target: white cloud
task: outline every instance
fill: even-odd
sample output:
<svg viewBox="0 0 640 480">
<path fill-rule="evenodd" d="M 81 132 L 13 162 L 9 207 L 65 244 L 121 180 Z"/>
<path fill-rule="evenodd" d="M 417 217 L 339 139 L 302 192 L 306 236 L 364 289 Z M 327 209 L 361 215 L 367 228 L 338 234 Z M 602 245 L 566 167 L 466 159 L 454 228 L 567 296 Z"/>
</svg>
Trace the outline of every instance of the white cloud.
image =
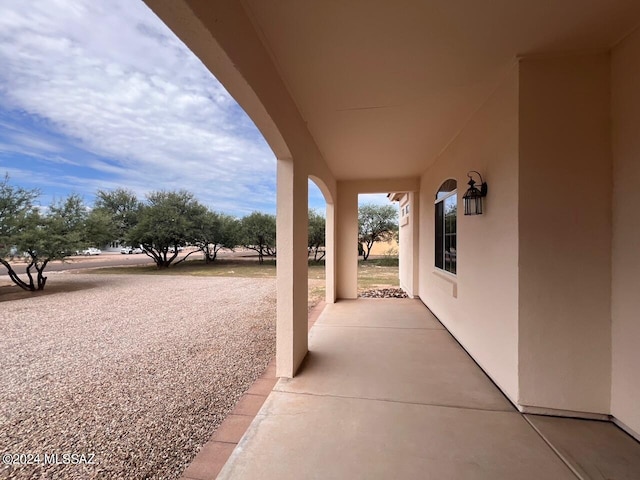
<svg viewBox="0 0 640 480">
<path fill-rule="evenodd" d="M 62 169 L 57 180 L 86 193 L 111 185 L 128 187 L 140 192 L 158 189 L 183 188 L 194 192 L 201 200 L 215 208 L 244 213 L 256 209 L 273 210 L 275 205 L 275 158 L 255 127 L 220 84 L 201 63 L 140 0 L 112 0 L 105 2 L 90 0 L 31 0 L 0 0 L 0 99 L 7 109 L 43 118 L 48 128 L 70 139 L 73 147 L 87 152 L 86 159 L 68 158 L 55 142 L 26 136 L 18 130 L 0 140 L 0 153 L 9 149 L 8 137 L 18 152 L 46 157 L 53 163 L 79 164 L 96 172 L 95 179 L 69 176 Z"/>
</svg>

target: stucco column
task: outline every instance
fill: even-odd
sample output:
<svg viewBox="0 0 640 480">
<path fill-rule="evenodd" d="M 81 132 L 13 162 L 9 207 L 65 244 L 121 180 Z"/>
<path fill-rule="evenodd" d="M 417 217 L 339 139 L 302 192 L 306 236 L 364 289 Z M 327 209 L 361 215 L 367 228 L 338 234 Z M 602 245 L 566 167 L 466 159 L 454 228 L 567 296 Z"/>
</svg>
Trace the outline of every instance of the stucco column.
<svg viewBox="0 0 640 480">
<path fill-rule="evenodd" d="M 420 255 L 420 251 L 419 247 L 420 243 L 419 239 L 420 225 L 420 196 L 419 192 L 412 192 L 410 195 L 411 201 L 410 220 L 413 224 L 412 229 L 412 266 L 411 264 L 413 279 L 411 296 L 414 298 L 418 298 L 419 294 L 419 277 Z"/>
<path fill-rule="evenodd" d="M 336 209 L 334 204 L 328 203 L 326 208 L 325 247 L 325 265 L 326 287 L 326 294 L 325 299 L 326 303 L 335 303 L 336 297 L 336 230 L 335 226 L 336 220 Z"/>
<path fill-rule="evenodd" d="M 306 172 L 298 165 L 290 159 L 278 159 L 277 164 L 277 322 L 276 345 L 276 370 L 279 377 L 293 377 L 308 350 L 307 322 L 308 286 L 307 260 L 308 252 L 308 189 Z"/>
<path fill-rule="evenodd" d="M 336 294 L 338 299 L 357 299 L 357 280 L 358 252 L 357 248 L 358 226 L 358 192 L 347 184 L 338 182 L 338 195 L 336 219 Z"/>
</svg>

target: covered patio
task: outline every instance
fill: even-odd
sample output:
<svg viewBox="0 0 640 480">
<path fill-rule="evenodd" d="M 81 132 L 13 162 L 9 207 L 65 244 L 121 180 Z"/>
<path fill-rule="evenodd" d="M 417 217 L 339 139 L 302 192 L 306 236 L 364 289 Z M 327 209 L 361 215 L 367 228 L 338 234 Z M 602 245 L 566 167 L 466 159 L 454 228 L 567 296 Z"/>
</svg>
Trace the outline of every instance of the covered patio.
<svg viewBox="0 0 640 480">
<path fill-rule="evenodd" d="M 375 477 L 410 478 L 428 470 L 433 478 L 572 478 L 638 478 L 636 442 L 640 437 L 640 329 L 637 273 L 640 269 L 640 189 L 640 3 L 635 0 L 560 0 L 555 2 L 444 0 L 362 1 L 144 0 L 216 76 L 254 121 L 277 157 L 277 337 L 275 375 L 281 379 L 222 474 L 223 478 L 290 478 L 326 478 Z M 401 200 L 400 283 L 413 301 L 378 304 L 357 301 L 358 194 L 394 192 Z M 326 198 L 326 312 L 307 336 L 308 181 L 312 179 Z M 470 176 L 488 184 L 482 210 L 466 211 L 463 199 Z M 612 461 L 607 453 L 620 442 L 631 447 L 629 456 Z M 580 472 L 596 458 L 592 477 Z"/>
<path fill-rule="evenodd" d="M 310 352 L 295 379 L 280 379 L 219 474 L 218 479 L 378 479 L 401 478 L 447 479 L 634 479 L 640 477 L 640 445 L 609 422 L 526 415 L 519 413 L 422 303 L 417 300 L 360 299 L 340 302 L 326 307 L 310 331 Z M 210 461 L 208 470 L 202 466 L 185 471 L 184 480 L 207 480 L 216 478 L 215 461 Z"/>
</svg>

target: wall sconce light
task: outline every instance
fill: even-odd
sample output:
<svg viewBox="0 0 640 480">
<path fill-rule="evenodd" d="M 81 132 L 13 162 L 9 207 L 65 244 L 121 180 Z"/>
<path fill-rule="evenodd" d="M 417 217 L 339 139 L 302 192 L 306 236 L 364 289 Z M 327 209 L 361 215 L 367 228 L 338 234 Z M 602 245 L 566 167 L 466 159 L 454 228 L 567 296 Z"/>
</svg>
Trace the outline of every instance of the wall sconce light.
<svg viewBox="0 0 640 480">
<path fill-rule="evenodd" d="M 466 174 L 470 179 L 468 183 L 469 187 L 463 197 L 464 203 L 464 215 L 479 215 L 483 213 L 482 198 L 487 195 L 487 183 L 484 182 L 479 172 L 475 171 L 470 171 Z M 476 182 L 475 182 L 472 177 L 473 172 L 480 178 L 480 189 L 475 187 Z"/>
</svg>

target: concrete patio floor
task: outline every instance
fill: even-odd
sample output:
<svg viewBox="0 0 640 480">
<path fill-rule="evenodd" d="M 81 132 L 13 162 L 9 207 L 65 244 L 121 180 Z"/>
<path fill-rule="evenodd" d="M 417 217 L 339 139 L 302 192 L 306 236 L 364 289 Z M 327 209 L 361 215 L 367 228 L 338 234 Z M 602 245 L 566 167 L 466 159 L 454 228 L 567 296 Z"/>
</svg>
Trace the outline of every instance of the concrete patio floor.
<svg viewBox="0 0 640 480">
<path fill-rule="evenodd" d="M 347 300 L 328 306 L 310 331 L 310 352 L 300 373 L 293 379 L 280 379 L 219 474 L 219 479 L 534 479 L 640 479 L 640 444 L 609 422 L 529 416 L 520 414 L 419 300 Z"/>
</svg>

